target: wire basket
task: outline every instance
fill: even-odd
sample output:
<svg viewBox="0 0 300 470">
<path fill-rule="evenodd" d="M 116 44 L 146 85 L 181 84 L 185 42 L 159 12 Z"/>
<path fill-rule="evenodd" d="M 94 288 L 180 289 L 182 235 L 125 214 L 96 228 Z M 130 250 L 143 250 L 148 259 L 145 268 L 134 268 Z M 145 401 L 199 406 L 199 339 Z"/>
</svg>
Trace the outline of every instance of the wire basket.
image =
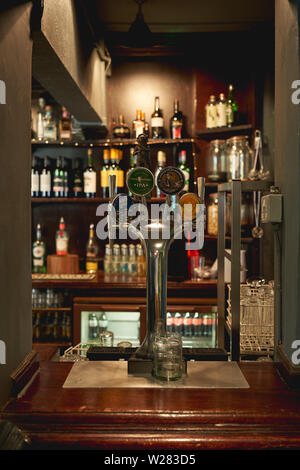
<svg viewBox="0 0 300 470">
<path fill-rule="evenodd" d="M 269 355 L 274 352 L 274 292 L 273 281 L 268 284 L 262 284 L 256 283 L 241 285 L 240 288 L 240 352 L 246 354 L 257 353 Z M 228 285 L 229 292 L 228 296 L 227 321 L 228 325 L 231 329 L 231 285 Z"/>
</svg>

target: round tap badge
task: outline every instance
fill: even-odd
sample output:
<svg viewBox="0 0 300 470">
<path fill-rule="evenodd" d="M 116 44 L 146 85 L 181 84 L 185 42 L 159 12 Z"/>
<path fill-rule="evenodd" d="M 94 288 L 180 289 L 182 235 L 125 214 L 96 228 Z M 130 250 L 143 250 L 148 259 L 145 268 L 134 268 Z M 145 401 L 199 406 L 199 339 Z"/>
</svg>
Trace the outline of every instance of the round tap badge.
<svg viewBox="0 0 300 470">
<path fill-rule="evenodd" d="M 154 186 L 154 177 L 152 173 L 148 168 L 142 167 L 138 167 L 129 171 L 127 178 L 127 186 L 129 190 L 133 195 L 140 196 L 145 196 L 149 194 L 152 190 Z"/>
<path fill-rule="evenodd" d="M 157 185 L 160 190 L 165 194 L 170 195 L 174 195 L 178 193 L 183 190 L 185 183 L 185 177 L 182 171 L 178 168 L 169 166 L 170 167 L 166 167 L 159 172 L 157 179 Z"/>
<path fill-rule="evenodd" d="M 199 203 L 200 205 L 199 199 L 197 195 L 193 193 L 186 193 L 180 198 L 179 203 L 180 207 L 181 205 L 182 219 L 187 221 L 190 220 L 195 220 L 198 214 L 199 210 Z M 188 207 L 183 207 L 186 206 Z"/>
</svg>

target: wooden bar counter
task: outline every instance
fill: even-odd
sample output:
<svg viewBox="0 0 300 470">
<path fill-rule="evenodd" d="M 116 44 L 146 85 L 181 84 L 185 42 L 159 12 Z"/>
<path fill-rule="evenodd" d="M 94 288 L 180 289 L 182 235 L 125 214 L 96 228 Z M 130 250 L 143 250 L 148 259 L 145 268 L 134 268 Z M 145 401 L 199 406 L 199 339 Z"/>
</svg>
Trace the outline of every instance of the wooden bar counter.
<svg viewBox="0 0 300 470">
<path fill-rule="evenodd" d="M 73 364 L 46 361 L 40 363 L 40 371 L 22 396 L 18 398 L 11 398 L 3 409 L 2 418 L 16 423 L 29 438 L 33 448 L 103 449 L 110 450 L 134 449 L 155 450 L 244 449 L 290 449 L 300 448 L 300 392 L 290 390 L 280 376 L 274 363 L 243 362 L 239 365 L 251 388 L 245 389 L 135 389 L 116 388 L 106 389 L 62 389 L 63 384 Z"/>
</svg>

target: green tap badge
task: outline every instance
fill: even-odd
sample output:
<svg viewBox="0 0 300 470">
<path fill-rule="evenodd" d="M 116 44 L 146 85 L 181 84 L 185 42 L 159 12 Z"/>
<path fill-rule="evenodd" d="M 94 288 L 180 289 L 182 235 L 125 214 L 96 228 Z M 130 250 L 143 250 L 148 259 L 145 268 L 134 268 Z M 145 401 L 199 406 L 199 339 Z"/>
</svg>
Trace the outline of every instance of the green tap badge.
<svg viewBox="0 0 300 470">
<path fill-rule="evenodd" d="M 152 190 L 154 186 L 154 177 L 152 173 L 148 168 L 142 167 L 137 167 L 130 170 L 127 176 L 127 186 L 129 190 L 133 195 L 140 196 L 145 196 L 149 194 Z"/>
</svg>

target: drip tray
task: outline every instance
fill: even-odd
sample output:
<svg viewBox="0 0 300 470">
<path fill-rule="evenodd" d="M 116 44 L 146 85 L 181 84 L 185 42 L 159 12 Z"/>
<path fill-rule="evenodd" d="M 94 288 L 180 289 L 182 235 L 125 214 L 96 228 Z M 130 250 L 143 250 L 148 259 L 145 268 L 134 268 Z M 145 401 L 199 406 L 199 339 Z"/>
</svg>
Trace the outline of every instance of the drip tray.
<svg viewBox="0 0 300 470">
<path fill-rule="evenodd" d="M 214 362 L 187 362 L 187 373 L 179 380 L 172 382 L 163 382 L 153 378 L 151 374 L 128 374 L 127 369 L 128 366 L 126 361 L 101 361 L 93 362 L 83 361 L 74 364 L 62 388 L 175 388 L 232 388 L 239 389 L 250 388 L 237 363 L 233 362 L 222 362 L 218 361 Z"/>
</svg>

